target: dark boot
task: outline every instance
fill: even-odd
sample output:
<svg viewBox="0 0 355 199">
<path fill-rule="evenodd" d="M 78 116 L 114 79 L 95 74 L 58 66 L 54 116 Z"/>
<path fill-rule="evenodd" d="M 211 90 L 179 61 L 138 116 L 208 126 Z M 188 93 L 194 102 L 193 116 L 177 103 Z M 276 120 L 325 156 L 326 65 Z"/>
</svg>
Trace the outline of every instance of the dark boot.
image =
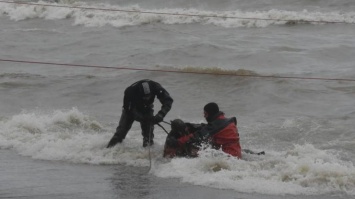
<svg viewBox="0 0 355 199">
<path fill-rule="evenodd" d="M 143 124 L 142 126 L 143 128 L 142 127 L 143 143 L 143 147 L 145 147 L 149 145 L 150 146 L 154 144 L 153 137 L 154 139 L 154 135 L 153 132 L 154 126 L 150 124 L 146 125 Z"/>
<path fill-rule="evenodd" d="M 122 114 L 120 119 L 119 124 L 114 135 L 109 142 L 107 146 L 107 148 L 110 148 L 114 146 L 118 143 L 121 143 L 123 139 L 125 139 L 126 136 L 131 127 L 134 120 L 132 116 L 129 115 L 126 111 L 122 111 Z"/>
<path fill-rule="evenodd" d="M 109 142 L 107 146 L 107 148 L 110 148 L 114 146 L 118 143 L 121 143 L 123 139 L 118 136 L 114 135 Z"/>
<path fill-rule="evenodd" d="M 150 146 L 154 144 L 153 140 L 154 136 L 153 129 L 154 131 L 154 124 L 152 124 L 150 120 L 148 120 L 140 122 L 141 127 L 142 131 L 143 141 L 143 147 Z M 148 118 L 152 118 L 153 114 L 153 110 L 151 109 L 145 113 L 145 117 Z"/>
<path fill-rule="evenodd" d="M 143 147 L 152 146 L 154 143 L 154 141 L 152 140 L 147 139 L 149 138 L 143 138 Z"/>
</svg>

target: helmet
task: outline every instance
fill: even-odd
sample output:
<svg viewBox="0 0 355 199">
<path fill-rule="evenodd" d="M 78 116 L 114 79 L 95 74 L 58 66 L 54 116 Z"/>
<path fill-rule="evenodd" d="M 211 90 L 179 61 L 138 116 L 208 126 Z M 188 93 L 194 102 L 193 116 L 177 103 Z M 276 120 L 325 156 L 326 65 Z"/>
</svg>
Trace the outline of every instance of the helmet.
<svg viewBox="0 0 355 199">
<path fill-rule="evenodd" d="M 174 131 L 178 132 L 183 135 L 186 134 L 186 124 L 180 119 L 176 119 L 171 121 L 171 125 L 172 131 Z"/>
</svg>

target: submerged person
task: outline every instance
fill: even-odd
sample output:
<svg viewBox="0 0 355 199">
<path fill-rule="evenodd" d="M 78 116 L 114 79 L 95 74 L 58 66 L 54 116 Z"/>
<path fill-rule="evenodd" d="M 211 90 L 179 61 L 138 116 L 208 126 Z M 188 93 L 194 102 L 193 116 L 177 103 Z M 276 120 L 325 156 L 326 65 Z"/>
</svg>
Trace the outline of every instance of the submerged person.
<svg viewBox="0 0 355 199">
<path fill-rule="evenodd" d="M 154 131 L 154 124 L 161 123 L 168 112 L 169 112 L 172 106 L 173 100 L 169 93 L 158 83 L 154 81 L 148 79 L 144 79 L 134 83 L 125 90 L 124 94 L 123 107 L 122 114 L 120 119 L 119 124 L 114 135 L 108 143 L 107 148 L 114 147 L 117 143 L 121 143 L 126 136 L 132 125 L 134 121 L 140 122 L 142 132 L 143 140 L 143 147 L 149 146 L 154 144 L 153 140 L 154 136 L 153 129 Z M 162 105 L 161 108 L 155 116 L 153 116 L 154 113 L 153 104 L 156 96 Z"/>
<path fill-rule="evenodd" d="M 220 111 L 218 105 L 213 102 L 205 105 L 204 108 L 204 117 L 208 123 L 197 126 L 195 124 L 194 128 L 195 132 L 185 135 L 181 136 L 177 139 L 172 136 L 167 138 L 166 143 L 167 148 L 170 146 L 172 149 L 174 147 L 179 150 L 185 147 L 195 146 L 201 143 L 207 143 L 211 145 L 215 149 L 222 149 L 222 151 L 235 157 L 242 158 L 242 152 L 240 144 L 240 140 L 237 125 L 237 121 L 235 117 L 230 118 L 226 118 L 223 112 Z M 169 153 L 164 151 L 164 157 L 170 157 Z M 187 126 L 190 123 L 186 123 Z M 180 154 L 174 154 L 177 156 Z"/>
<path fill-rule="evenodd" d="M 190 143 L 180 144 L 179 145 L 178 140 L 182 143 L 187 141 L 192 136 L 195 131 L 201 127 L 201 125 L 200 124 L 196 124 L 186 123 L 179 119 L 174 119 L 176 120 L 171 121 L 171 130 L 168 135 L 164 146 L 163 157 L 167 158 L 182 157 L 197 157 L 197 152 L 198 154 L 199 147 L 194 145 L 194 143 Z"/>
</svg>

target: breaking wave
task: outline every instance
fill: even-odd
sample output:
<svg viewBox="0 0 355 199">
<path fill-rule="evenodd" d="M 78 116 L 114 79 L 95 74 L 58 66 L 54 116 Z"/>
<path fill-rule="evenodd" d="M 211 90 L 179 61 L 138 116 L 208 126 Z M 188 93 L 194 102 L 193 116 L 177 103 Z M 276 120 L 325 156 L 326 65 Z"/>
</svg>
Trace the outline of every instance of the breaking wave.
<svg viewBox="0 0 355 199">
<path fill-rule="evenodd" d="M 308 10 L 298 11 L 290 11 L 273 9 L 266 11 L 244 11 L 240 10 L 230 11 L 210 11 L 194 9 L 147 9 L 139 7 L 139 5 L 131 6 L 126 6 L 112 5 L 105 3 L 89 3 L 78 1 L 74 1 L 46 2 L 40 1 L 36 4 L 13 4 L 0 2 L 0 16 L 6 16 L 15 21 L 38 18 L 51 20 L 70 19 L 74 20 L 73 25 L 81 25 L 91 27 L 99 27 L 109 25 L 116 27 L 130 26 L 134 26 L 154 23 L 173 24 L 191 24 L 196 23 L 219 26 L 226 28 L 241 27 L 266 27 L 272 25 L 290 25 L 307 23 L 312 24 L 335 23 L 355 23 L 355 12 L 344 12 L 338 11 L 328 12 L 306 11 Z"/>
</svg>

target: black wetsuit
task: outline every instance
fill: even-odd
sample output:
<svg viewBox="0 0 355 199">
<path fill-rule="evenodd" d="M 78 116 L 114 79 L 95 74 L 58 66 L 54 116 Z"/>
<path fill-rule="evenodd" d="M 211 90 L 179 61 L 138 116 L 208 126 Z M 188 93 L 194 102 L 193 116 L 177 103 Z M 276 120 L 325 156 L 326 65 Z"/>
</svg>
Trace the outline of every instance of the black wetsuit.
<svg viewBox="0 0 355 199">
<path fill-rule="evenodd" d="M 160 109 L 157 114 L 160 114 L 163 118 L 170 111 L 173 101 L 173 100 L 167 91 L 158 83 L 151 80 L 146 79 L 137 82 L 125 89 L 124 96 L 123 109 L 119 124 L 114 135 L 110 141 L 107 147 L 111 147 L 122 141 L 126 136 L 132 125 L 134 121 L 140 122 L 143 138 L 143 146 L 147 146 L 149 144 L 153 144 L 153 140 L 154 136 L 153 132 L 154 126 L 151 120 L 154 111 L 153 106 L 154 101 L 156 96 L 162 105 Z"/>
</svg>

